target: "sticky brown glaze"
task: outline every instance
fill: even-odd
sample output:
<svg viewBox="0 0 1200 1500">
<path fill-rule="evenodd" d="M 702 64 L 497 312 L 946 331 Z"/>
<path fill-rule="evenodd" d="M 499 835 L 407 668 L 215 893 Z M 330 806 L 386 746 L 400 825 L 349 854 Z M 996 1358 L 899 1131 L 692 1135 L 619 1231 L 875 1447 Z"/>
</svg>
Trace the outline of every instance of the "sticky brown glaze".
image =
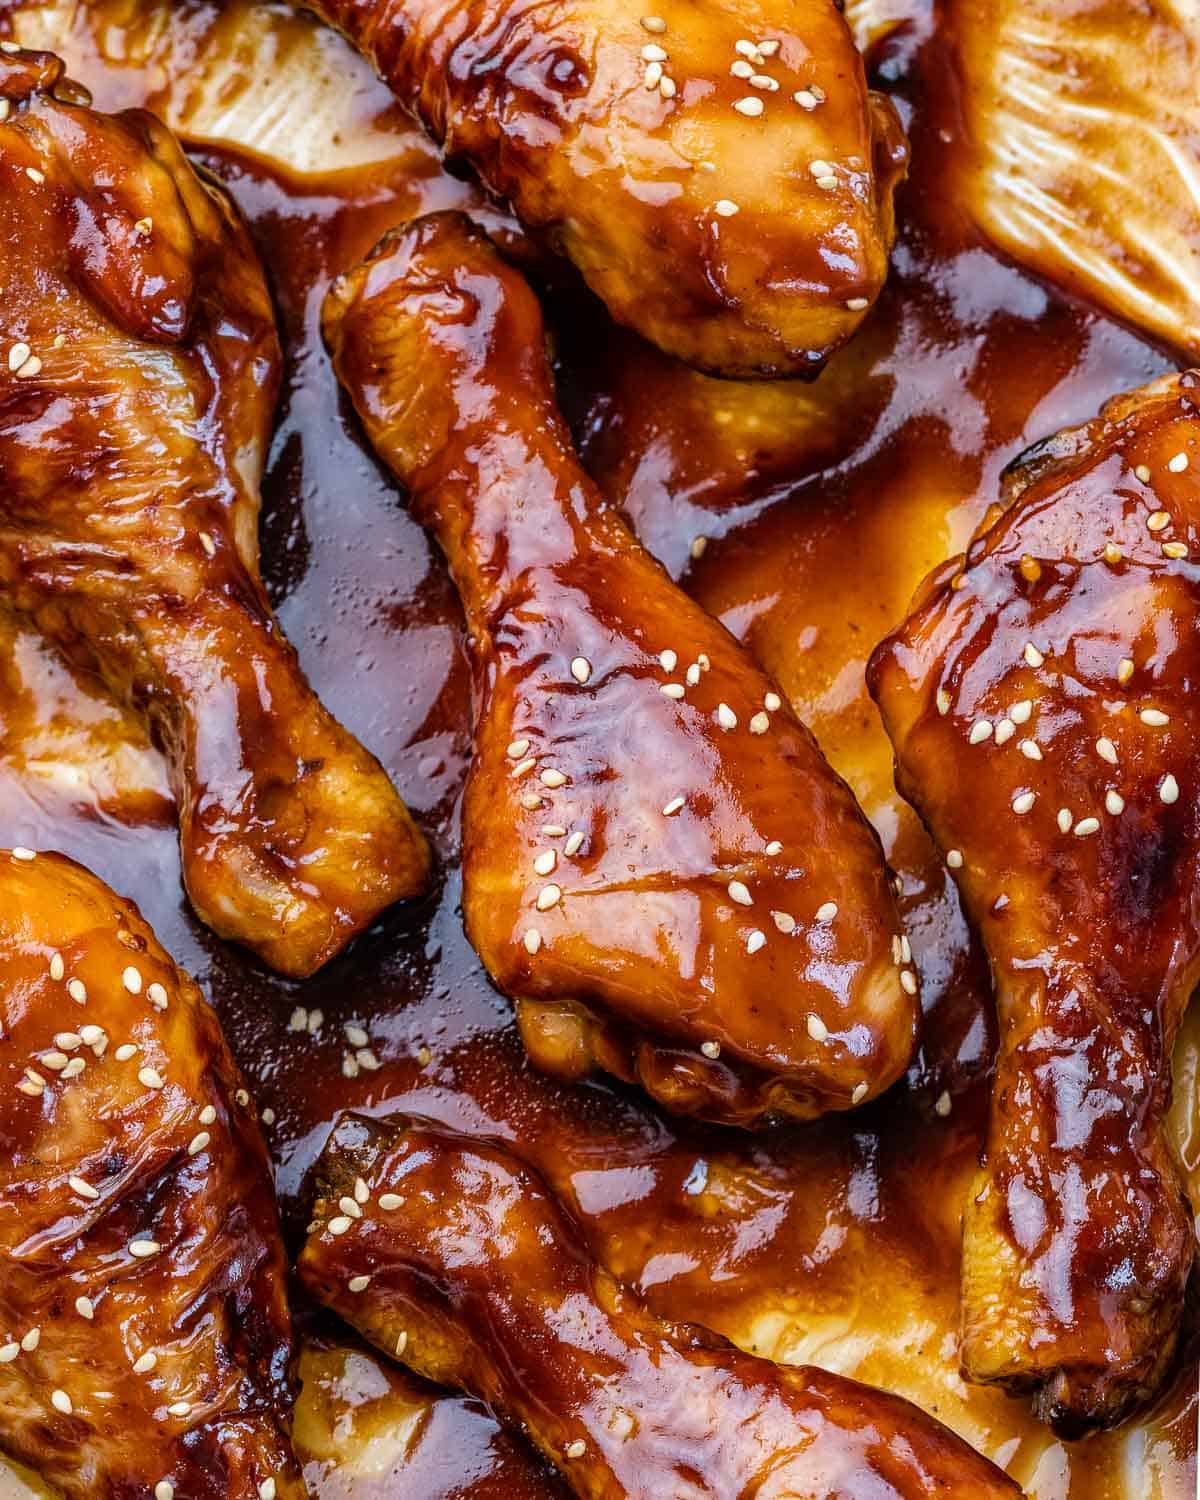
<svg viewBox="0 0 1200 1500">
<path fill-rule="evenodd" d="M 883 96 L 869 92 L 849 30 L 834 0 L 809 0 L 800 8 L 764 0 L 729 8 L 672 1 L 651 15 L 604 0 L 574 0 L 549 7 L 525 0 L 317 0 L 312 7 L 351 39 L 451 157 L 464 158 L 528 228 L 547 233 L 575 263 L 615 317 L 675 356 L 716 374 L 747 376 L 811 374 L 853 333 L 882 286 L 894 233 L 893 190 L 906 165 L 906 147 L 896 114 Z"/>
<path fill-rule="evenodd" d="M 589 1500 L 645 1500 L 661 1496 L 754 1500 L 1018 1495 L 1018 1487 L 939 1423 L 900 1399 L 813 1367 L 785 1367 L 747 1355 L 704 1332 L 657 1318 L 590 1258 L 577 1232 L 535 1173 L 501 1147 L 418 1122 L 380 1124 L 345 1114 L 319 1163 L 315 1221 L 298 1266 L 308 1288 L 374 1343 L 431 1379 L 478 1394 L 554 1462 L 573 1493 Z"/>
<path fill-rule="evenodd" d="M 175 967 L 137 911 L 81 867 L 61 856 L 0 850 L 0 1014 L 3 1030 L 0 1140 L 0 1445 L 72 1499 L 162 1500 L 172 1492 L 192 1500 L 298 1500 L 304 1494 L 289 1446 L 291 1333 L 285 1291 L 286 1270 L 267 1155 L 217 1019 L 187 975 Z"/>
<path fill-rule="evenodd" d="M 771 1110 L 804 1117 L 857 1103 L 894 1081 L 914 1046 L 916 975 L 899 964 L 898 919 L 877 839 L 810 737 L 746 653 L 667 578 L 581 471 L 554 403 L 539 306 L 528 287 L 460 213 L 422 218 L 392 235 L 329 293 L 324 326 L 337 368 L 380 455 L 411 492 L 413 511 L 441 541 L 465 605 L 479 697 L 475 756 L 464 801 L 464 909 L 469 935 L 497 985 L 517 1000 L 524 1042 L 540 1067 L 578 1077 L 595 1063 L 642 1084 L 667 1108 L 748 1124 Z"/>
<path fill-rule="evenodd" d="M 1113 402 L 1088 426 L 1061 434 L 1018 462 L 1007 474 L 1004 512 L 978 534 L 966 555 L 934 573 L 909 620 L 881 645 L 872 663 L 873 686 L 896 749 L 899 785 L 925 818 L 952 867 L 991 956 L 1002 1033 L 984 1165 L 966 1209 L 963 1269 L 963 1367 L 969 1378 L 1035 1391 L 1038 1410 L 1066 1435 L 1117 1422 L 1153 1393 L 1170 1362 L 1194 1245 L 1191 1217 L 1162 1128 L 1169 1101 L 1171 1052 L 1182 1010 L 1200 974 L 1200 838 L 1195 680 L 1200 532 L 1200 381 L 1191 374 L 1165 379 Z"/>
<path fill-rule="evenodd" d="M 273 967 L 295 976 L 311 973 L 390 903 L 424 886 L 428 850 L 382 768 L 317 702 L 272 614 L 258 577 L 258 484 L 277 389 L 280 357 L 268 291 L 243 226 L 223 193 L 200 182 L 167 130 L 140 111 L 109 117 L 86 108 L 50 53 L 2 54 L 0 98 L 8 117 L 0 134 L 2 339 L 0 349 L 0 585 L 46 636 L 148 715 L 170 758 L 188 891 L 199 914 L 218 934 L 245 943 Z"/>
</svg>

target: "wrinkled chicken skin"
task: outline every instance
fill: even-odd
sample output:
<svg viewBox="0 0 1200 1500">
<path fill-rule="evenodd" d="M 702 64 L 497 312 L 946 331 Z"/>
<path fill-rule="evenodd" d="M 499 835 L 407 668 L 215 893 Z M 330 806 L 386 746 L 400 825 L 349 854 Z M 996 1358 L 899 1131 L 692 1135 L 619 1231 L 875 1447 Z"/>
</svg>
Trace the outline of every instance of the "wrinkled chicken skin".
<svg viewBox="0 0 1200 1500">
<path fill-rule="evenodd" d="M 596 1063 L 643 1086 L 667 1108 L 747 1124 L 772 1111 L 804 1117 L 858 1103 L 894 1081 L 913 1049 L 916 976 L 899 962 L 898 917 L 878 842 L 847 789 L 740 645 L 668 579 L 580 469 L 555 405 L 539 307 L 529 288 L 461 214 L 435 214 L 396 231 L 328 294 L 324 327 L 338 371 L 379 454 L 410 491 L 412 512 L 440 539 L 464 603 L 477 686 L 476 752 L 463 804 L 464 908 L 468 934 L 498 986 L 516 999 L 524 1043 L 539 1066 L 575 1078 Z"/>
<path fill-rule="evenodd" d="M 274 968 L 296 976 L 312 972 L 390 903 L 423 887 L 429 852 L 381 767 L 319 704 L 271 613 L 257 573 L 258 484 L 278 380 L 280 357 L 269 296 L 245 229 L 222 194 L 199 181 L 168 131 L 140 111 L 108 117 L 81 106 L 50 53 L 0 53 L 0 99 L 8 112 L 0 131 L 0 306 L 0 589 L 62 650 L 100 672 L 120 697 L 146 711 L 170 757 L 188 891 L 199 915 L 220 935 L 247 944 Z"/>
<path fill-rule="evenodd" d="M 671 0 L 652 14 L 599 0 L 548 6 L 529 0 L 309 0 L 317 12 L 347 35 L 450 156 L 464 158 L 530 230 L 545 232 L 574 262 L 614 316 L 671 354 L 713 374 L 744 377 L 812 374 L 854 332 L 883 285 L 894 232 L 893 191 L 907 161 L 904 137 L 890 102 L 866 88 L 861 59 L 835 0 L 808 0 L 799 8 L 763 1 L 736 9 Z"/>
<path fill-rule="evenodd" d="M 877 650 L 872 685 L 896 749 L 898 782 L 946 852 L 993 963 L 1001 1036 L 984 1165 L 965 1213 L 962 1367 L 969 1378 L 1035 1391 L 1038 1411 L 1066 1434 L 1117 1422 L 1154 1391 L 1170 1362 L 1193 1250 L 1192 1220 L 1162 1128 L 1169 1099 L 1171 1049 L 1183 1007 L 1200 974 L 1200 827 L 1197 822 L 1200 726 L 1194 689 L 1198 608 L 1194 560 L 1200 547 L 1200 381 L 1185 374 L 1117 399 L 1090 426 L 1060 435 L 1009 470 L 1005 509 L 960 558 L 933 574 L 908 621 Z"/>
<path fill-rule="evenodd" d="M 462 1388 L 486 1400 L 503 1420 L 524 1430 L 577 1494 L 590 1500 L 717 1497 L 721 1500 L 883 1500 L 887 1497 L 1018 1496 L 1018 1487 L 946 1428 L 904 1400 L 814 1367 L 785 1367 L 748 1355 L 695 1328 L 659 1320 L 590 1258 L 576 1230 L 535 1174 L 505 1149 L 418 1122 L 395 1126 L 344 1114 L 317 1169 L 320 1195 L 298 1272 L 309 1289 L 377 1346 L 438 1383 Z"/>
<path fill-rule="evenodd" d="M 304 1493 L 288 1444 L 291 1335 L 285 1292 L 286 1269 L 267 1155 L 214 1012 L 166 954 L 134 907 L 63 856 L 0 850 L 0 1068 L 5 1076 L 0 1184 L 0 1445 L 71 1498 L 214 1500 L 299 1499 Z"/>
</svg>

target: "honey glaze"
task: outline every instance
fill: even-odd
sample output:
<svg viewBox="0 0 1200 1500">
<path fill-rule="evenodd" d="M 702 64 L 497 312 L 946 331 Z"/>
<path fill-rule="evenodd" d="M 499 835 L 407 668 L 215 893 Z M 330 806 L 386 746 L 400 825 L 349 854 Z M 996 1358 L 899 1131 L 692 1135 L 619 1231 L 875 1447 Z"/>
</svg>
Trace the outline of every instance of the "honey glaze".
<svg viewBox="0 0 1200 1500">
<path fill-rule="evenodd" d="M 565 400 L 587 463 L 657 553 L 774 673 L 872 817 L 898 872 L 927 1012 L 923 1048 L 907 1079 L 879 1104 L 832 1121 L 750 1135 L 679 1124 L 608 1083 L 558 1087 L 528 1069 L 505 1001 L 490 987 L 462 934 L 456 866 L 457 802 L 470 750 L 469 687 L 458 608 L 439 560 L 358 438 L 320 343 L 317 315 L 326 286 L 395 222 L 432 208 L 481 205 L 475 190 L 451 177 L 345 45 L 307 20 L 271 7 L 142 4 L 13 12 L 13 35 L 57 46 L 103 108 L 148 100 L 188 137 L 246 212 L 272 282 L 288 359 L 265 494 L 264 575 L 283 623 L 323 701 L 385 764 L 439 853 L 441 879 L 431 899 L 389 912 L 349 953 L 303 984 L 276 979 L 199 927 L 183 900 L 170 798 L 156 749 L 95 684 L 76 676 L 17 622 L 0 618 L 0 842 L 66 850 L 136 901 L 167 947 L 213 997 L 238 1060 L 256 1085 L 293 1248 L 308 1216 L 304 1179 L 339 1109 L 413 1112 L 510 1141 L 568 1201 L 598 1257 L 665 1316 L 699 1320 L 759 1354 L 822 1363 L 911 1397 L 964 1434 L 1038 1497 L 1177 1497 L 1196 1491 L 1196 1350 L 1185 1345 L 1157 1408 L 1137 1423 L 1074 1447 L 1056 1441 L 1017 1400 L 960 1382 L 956 1366 L 958 1250 L 962 1203 L 982 1139 L 991 1038 L 986 968 L 927 836 L 893 791 L 890 750 L 864 690 L 864 662 L 926 571 L 960 546 L 995 495 L 998 472 L 1022 448 L 1167 366 L 1158 351 L 999 262 L 970 233 L 941 186 L 956 130 L 937 36 L 926 17 L 893 33 L 874 56 L 874 75 L 909 115 L 915 170 L 899 201 L 900 240 L 880 306 L 815 386 L 737 386 L 685 372 L 600 320 L 593 305 L 560 290 L 550 299 Z M 316 1496 L 557 1495 L 557 1483 L 473 1404 L 434 1395 L 296 1304 L 306 1336 L 296 1443 Z M 1200 1025 L 1184 1022 L 1173 1125 L 1194 1195 L 1200 1182 L 1195 1082 Z M 488 209 L 484 223 L 519 245 L 503 215 Z M 304 78 L 328 82 L 306 101 Z"/>
</svg>

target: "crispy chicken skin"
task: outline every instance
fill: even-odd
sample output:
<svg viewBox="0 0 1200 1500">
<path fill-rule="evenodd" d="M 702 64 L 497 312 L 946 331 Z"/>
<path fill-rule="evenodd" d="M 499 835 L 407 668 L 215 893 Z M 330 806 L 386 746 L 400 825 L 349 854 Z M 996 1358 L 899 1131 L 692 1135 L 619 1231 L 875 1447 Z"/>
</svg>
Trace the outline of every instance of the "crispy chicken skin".
<svg viewBox="0 0 1200 1500">
<path fill-rule="evenodd" d="M 787 5 L 760 0 L 735 7 L 672 0 L 646 21 L 641 9 L 592 0 L 544 4 L 531 0 L 315 0 L 312 8 L 347 35 L 450 156 L 468 159 L 487 188 L 510 203 L 525 227 L 544 232 L 570 257 L 615 317 L 678 358 L 714 374 L 743 377 L 812 374 L 853 333 L 882 288 L 894 233 L 893 192 L 908 160 L 903 134 L 890 102 L 867 89 L 861 59 L 835 0 Z"/>
<path fill-rule="evenodd" d="M 341 1116 L 318 1167 L 320 1199 L 298 1270 L 309 1290 L 380 1348 L 439 1383 L 466 1389 L 488 1402 L 503 1420 L 522 1429 L 560 1471 L 572 1491 L 587 1500 L 649 1500 L 667 1496 L 727 1500 L 884 1500 L 888 1497 L 1016 1496 L 1018 1487 L 947 1429 L 905 1400 L 814 1367 L 786 1367 L 748 1355 L 697 1328 L 661 1321 L 590 1258 L 576 1229 L 536 1175 L 505 1149 L 420 1122 L 378 1123 L 350 1114 Z"/>
<path fill-rule="evenodd" d="M 1200 548 L 1200 378 L 1187 373 L 1117 399 L 1092 424 L 1043 444 L 1007 473 L 1005 507 L 977 536 L 968 552 L 931 576 L 909 619 L 877 649 L 871 682 L 896 751 L 898 782 L 946 852 L 993 963 L 1001 1035 L 985 1161 L 965 1213 L 962 1362 L 968 1378 L 1034 1391 L 1039 1412 L 1066 1435 L 1117 1422 L 1153 1392 L 1171 1359 L 1194 1240 L 1190 1214 L 1162 1128 L 1169 1097 L 1171 1048 L 1183 1008 L 1200 974 L 1200 720 L 1195 693 L 1198 599 L 1194 560 Z"/>
<path fill-rule="evenodd" d="M 643 1086 L 668 1109 L 748 1124 L 773 1111 L 803 1117 L 851 1106 L 887 1087 L 911 1056 L 917 1016 L 915 975 L 897 964 L 899 920 L 878 842 L 846 787 L 744 649 L 667 578 L 581 470 L 555 404 L 540 309 L 529 288 L 461 214 L 437 214 L 404 226 L 330 290 L 323 322 L 336 367 L 380 456 L 410 491 L 412 511 L 440 540 L 464 603 L 477 686 L 476 750 L 464 802 L 464 910 L 468 933 L 497 985 L 516 1000 L 523 1037 L 536 1064 L 569 1078 L 596 1064 Z"/>
<path fill-rule="evenodd" d="M 168 752 L 179 807 L 185 879 L 196 910 L 217 933 L 249 946 L 276 970 L 299 976 L 312 972 L 393 901 L 421 890 L 428 872 L 428 849 L 380 766 L 317 702 L 271 612 L 258 575 L 258 485 L 278 382 L 280 354 L 266 285 L 245 229 L 223 194 L 198 179 L 166 128 L 141 111 L 107 117 L 84 106 L 51 53 L 0 53 L 0 103 L 7 112 L 0 138 L 0 306 L 0 588 L 52 640 L 146 712 Z"/>
<path fill-rule="evenodd" d="M 286 1269 L 267 1155 L 217 1020 L 189 978 L 175 967 L 137 911 L 84 869 L 59 855 L 0 850 L 0 1069 L 5 1076 L 0 1179 L 0 1445 L 75 1500 L 161 1500 L 172 1492 L 190 1500 L 298 1499 L 304 1494 L 289 1446 L 291 1333 L 285 1293 Z"/>
</svg>

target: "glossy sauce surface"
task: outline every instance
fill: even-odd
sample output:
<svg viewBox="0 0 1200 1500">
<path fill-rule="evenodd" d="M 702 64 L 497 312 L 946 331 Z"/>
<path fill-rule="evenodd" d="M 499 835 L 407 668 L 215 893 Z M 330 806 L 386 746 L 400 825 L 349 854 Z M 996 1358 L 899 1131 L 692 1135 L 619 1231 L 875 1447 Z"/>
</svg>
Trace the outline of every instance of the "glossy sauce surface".
<svg viewBox="0 0 1200 1500">
<path fill-rule="evenodd" d="M 178 117 L 211 144 L 227 126 L 294 166 L 286 173 L 228 151 L 206 155 L 249 214 L 276 296 L 289 363 L 265 495 L 264 573 L 283 622 L 324 702 L 386 765 L 440 853 L 444 883 L 421 912 L 392 913 L 349 954 L 303 986 L 272 979 L 206 934 L 185 912 L 162 763 L 109 703 L 85 692 L 29 635 L 11 635 L 0 674 L 0 841 L 64 847 L 138 901 L 168 947 L 211 992 L 263 1110 L 293 1235 L 308 1219 L 297 1194 L 339 1108 L 406 1109 L 510 1139 L 575 1207 L 595 1254 L 661 1313 L 705 1322 L 756 1352 L 822 1363 L 913 1397 L 1001 1461 L 1037 1497 L 1185 1496 L 1195 1488 L 1195 1360 L 1182 1353 L 1160 1408 L 1139 1426 L 1073 1449 L 1054 1440 L 1019 1401 L 962 1385 L 956 1370 L 958 1227 L 986 1116 L 982 1071 L 991 1049 L 985 970 L 933 848 L 891 786 L 891 753 L 864 689 L 864 662 L 927 570 L 961 546 L 995 494 L 999 471 L 1020 449 L 1164 368 L 1162 355 L 999 263 L 968 235 L 939 185 L 956 124 L 925 102 L 943 97 L 940 48 L 923 21 L 895 37 L 877 63 L 885 86 L 920 106 L 892 280 L 859 336 L 814 387 L 741 388 L 674 371 L 573 304 L 553 309 L 568 405 L 594 474 L 623 500 L 654 551 L 740 636 L 784 687 L 874 821 L 899 872 L 928 1018 L 920 1062 L 886 1102 L 842 1121 L 781 1130 L 761 1139 L 671 1124 L 618 1088 L 552 1086 L 525 1065 L 508 1004 L 489 987 L 461 932 L 454 814 L 468 755 L 468 681 L 457 605 L 440 563 L 346 420 L 316 328 L 324 288 L 390 225 L 418 211 L 471 202 L 341 44 L 282 14 L 256 11 L 250 33 L 278 73 L 268 89 L 243 58 L 221 73 L 204 48 L 235 50 L 229 16 L 177 6 L 170 23 L 81 11 L 59 24 L 73 72 L 95 88 L 100 105 L 133 102 L 139 78 L 179 70 Z M 400 1497 L 407 1471 L 385 1447 L 385 1412 L 411 1428 L 416 1387 L 344 1344 L 309 1351 L 298 1433 L 318 1495 Z M 523 1460 L 482 1432 L 480 1414 L 452 1401 L 428 1419 L 461 1429 L 462 1466 L 413 1493 L 475 1496 Z M 281 130 L 272 92 L 333 55 L 343 90 L 319 94 L 317 117 Z M 1181 1106 L 1172 1125 L 1195 1183 L 1200 1130 Z M 114 61 L 133 41 L 162 51 L 139 73 Z M 1195 1045 L 1186 1024 L 1179 1060 L 1194 1100 Z M 328 148 L 340 171 L 314 174 L 312 151 Z M 96 22 L 107 24 L 108 61 L 95 51 Z M 530 1466 L 527 1493 L 554 1493 Z M 348 171 L 356 142 L 368 165 Z"/>
</svg>

